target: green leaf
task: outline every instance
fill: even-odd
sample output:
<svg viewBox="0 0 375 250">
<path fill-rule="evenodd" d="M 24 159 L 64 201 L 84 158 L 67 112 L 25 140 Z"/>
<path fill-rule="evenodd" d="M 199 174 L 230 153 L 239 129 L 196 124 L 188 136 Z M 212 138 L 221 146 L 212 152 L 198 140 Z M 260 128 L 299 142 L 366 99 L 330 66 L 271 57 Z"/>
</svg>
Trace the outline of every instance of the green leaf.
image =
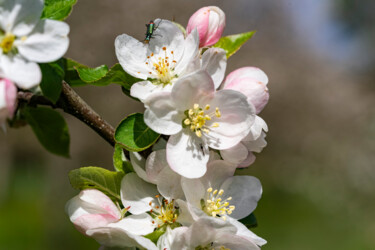
<svg viewBox="0 0 375 250">
<path fill-rule="evenodd" d="M 104 86 L 108 85 L 112 83 L 118 84 L 123 87 L 127 90 L 130 90 L 131 86 L 136 82 L 142 81 L 142 80 L 134 77 L 125 72 L 120 64 L 115 64 L 109 71 L 107 66 L 103 65 L 96 68 L 87 68 L 75 67 L 78 73 L 81 80 L 89 84 L 99 86 Z"/>
<path fill-rule="evenodd" d="M 42 91 L 44 96 L 46 97 L 54 103 L 56 103 L 60 96 L 62 88 L 62 81 L 64 78 L 65 73 L 64 70 L 63 66 L 63 62 L 64 61 L 60 60 L 59 61 L 48 63 L 39 64 L 40 67 L 42 72 L 42 80 L 40 84 L 40 87 Z"/>
<path fill-rule="evenodd" d="M 73 5 L 75 5 L 77 1 L 78 0 L 45 0 L 44 5 L 44 9 L 42 15 L 42 19 L 44 19 L 63 20 L 69 16 L 72 10 Z"/>
<path fill-rule="evenodd" d="M 213 47 L 216 47 L 221 48 L 225 50 L 228 58 L 238 51 L 242 45 L 252 37 L 255 33 L 255 31 L 250 31 L 252 32 L 249 32 L 222 37 Z"/>
<path fill-rule="evenodd" d="M 87 67 L 86 68 L 88 67 L 75 61 L 71 59 L 67 58 L 63 58 L 65 72 L 65 76 L 64 79 L 70 86 L 74 87 L 83 86 L 87 85 L 87 83 L 81 80 L 75 68 L 78 67 L 83 68 Z"/>
<path fill-rule="evenodd" d="M 31 127 L 40 142 L 46 149 L 52 153 L 65 157 L 69 157 L 69 149 L 70 139 L 69 134 L 68 127 L 64 119 L 57 111 L 44 107 L 32 108 L 34 107 L 25 107 L 22 111 L 22 113 L 28 123 Z"/>
<path fill-rule="evenodd" d="M 113 157 L 113 162 L 115 170 L 119 172 L 127 173 L 134 172 L 134 170 L 131 164 L 126 158 L 125 153 L 124 155 L 123 149 L 119 144 L 115 144 L 114 152 Z"/>
<path fill-rule="evenodd" d="M 123 120 L 121 122 L 116 129 L 115 134 L 115 139 L 117 143 L 127 150 L 136 152 L 144 150 L 151 146 L 156 142 L 160 135 L 152 130 L 144 123 L 143 114 L 137 113 L 130 115 Z"/>
<path fill-rule="evenodd" d="M 144 237 L 149 239 L 156 244 L 157 244 L 158 239 L 166 232 L 166 228 L 167 227 L 163 226 L 157 229 L 153 232 L 144 236 Z"/>
<path fill-rule="evenodd" d="M 70 182 L 73 188 L 81 190 L 88 189 L 96 189 L 103 192 L 113 200 L 116 201 L 121 201 L 120 191 L 121 189 L 121 181 L 124 175 L 122 172 L 118 172 L 110 171 L 106 169 L 98 167 L 85 167 L 76 169 L 69 172 L 69 176 Z"/>
<path fill-rule="evenodd" d="M 238 220 L 248 228 L 251 229 L 249 228 L 254 228 L 258 226 L 256 217 L 255 216 L 252 212 L 250 215 L 240 220 Z"/>
</svg>

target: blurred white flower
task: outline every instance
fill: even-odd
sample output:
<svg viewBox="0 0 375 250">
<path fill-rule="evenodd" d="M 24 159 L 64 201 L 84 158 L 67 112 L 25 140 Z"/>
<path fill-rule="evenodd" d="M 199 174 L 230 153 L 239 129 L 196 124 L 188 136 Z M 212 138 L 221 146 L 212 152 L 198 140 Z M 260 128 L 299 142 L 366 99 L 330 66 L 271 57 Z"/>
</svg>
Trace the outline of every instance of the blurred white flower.
<svg viewBox="0 0 375 250">
<path fill-rule="evenodd" d="M 20 88 L 27 89 L 35 86 L 39 84 L 41 80 L 41 72 L 37 63 L 43 63 L 55 61 L 63 56 L 67 51 L 69 44 L 69 40 L 67 36 L 69 32 L 69 26 L 64 22 L 46 19 L 40 20 L 41 15 L 44 7 L 44 0 L 4 0 L 0 5 L 0 77 L 7 78 L 16 83 Z"/>
</svg>

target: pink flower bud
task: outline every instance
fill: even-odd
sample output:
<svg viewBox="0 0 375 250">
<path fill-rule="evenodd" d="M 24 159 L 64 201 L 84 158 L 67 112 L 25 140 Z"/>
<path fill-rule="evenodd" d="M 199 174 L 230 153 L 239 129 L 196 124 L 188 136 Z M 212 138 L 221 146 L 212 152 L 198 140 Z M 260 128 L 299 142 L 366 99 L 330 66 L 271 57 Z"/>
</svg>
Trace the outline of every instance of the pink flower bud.
<svg viewBox="0 0 375 250">
<path fill-rule="evenodd" d="M 4 79 L 0 79 L 0 122 L 4 122 L 7 118 L 12 118 L 14 114 L 16 108 L 17 98 L 17 89 L 13 82 L 7 79 L 3 78 Z"/>
<path fill-rule="evenodd" d="M 209 7 L 204 7 L 195 12 L 190 18 L 187 27 L 187 34 L 189 34 L 196 28 L 197 28 L 199 35 L 200 42 L 199 47 L 205 47 L 213 45 L 219 40 L 222 34 L 225 27 L 225 15 L 223 11 L 219 8 L 215 6 L 207 6 Z"/>
<path fill-rule="evenodd" d="M 268 78 L 266 74 L 261 70 L 257 68 L 253 67 L 243 67 L 232 72 L 227 76 L 223 84 L 223 89 L 230 89 L 238 91 L 244 94 L 248 98 L 248 102 L 252 103 L 255 106 L 257 115 L 264 108 L 267 103 L 269 99 L 269 94 L 267 86 Z"/>
</svg>

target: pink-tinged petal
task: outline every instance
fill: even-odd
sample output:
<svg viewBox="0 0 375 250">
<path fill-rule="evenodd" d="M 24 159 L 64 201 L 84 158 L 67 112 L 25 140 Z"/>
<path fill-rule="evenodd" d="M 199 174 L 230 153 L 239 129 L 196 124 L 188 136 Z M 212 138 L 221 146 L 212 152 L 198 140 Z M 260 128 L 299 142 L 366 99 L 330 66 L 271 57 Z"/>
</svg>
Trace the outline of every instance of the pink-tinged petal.
<svg viewBox="0 0 375 250">
<path fill-rule="evenodd" d="M 5 98 L 6 104 L 8 111 L 8 117 L 11 118 L 13 117 L 17 104 L 17 89 L 14 83 L 7 79 L 3 79 L 3 80 L 5 84 Z"/>
<path fill-rule="evenodd" d="M 206 38 L 209 24 L 209 19 L 210 11 L 209 7 L 203 7 L 194 13 L 190 18 L 187 25 L 186 30 L 187 34 L 189 34 L 195 29 L 197 29 L 199 34 L 200 42 L 199 46 L 202 47 L 204 46 L 204 42 Z"/>
<path fill-rule="evenodd" d="M 86 235 L 86 231 L 94 228 L 107 226 L 109 224 L 117 221 L 120 219 L 108 214 L 85 214 L 72 221 L 75 226 L 77 230 Z"/>
<path fill-rule="evenodd" d="M 225 180 L 221 187 L 224 190 L 223 199 L 230 197 L 232 197 L 230 204 L 235 206 L 235 210 L 233 212 L 230 216 L 236 219 L 241 219 L 246 217 L 252 213 L 255 209 L 260 198 L 262 194 L 262 187 L 260 182 L 257 178 L 250 176 L 234 176 Z"/>
<path fill-rule="evenodd" d="M 226 78 L 223 84 L 223 88 L 237 80 L 243 78 L 248 78 L 253 79 L 258 82 L 262 82 L 263 84 L 267 85 L 269 80 L 268 79 L 267 75 L 260 69 L 255 67 L 243 67 L 231 72 Z"/>
<path fill-rule="evenodd" d="M 144 43 L 139 41 L 132 37 L 124 34 L 117 37 L 115 41 L 116 56 L 124 70 L 131 75 L 138 78 L 146 80 L 149 75 L 149 67 L 145 64 L 146 62 L 147 47 Z"/>
<path fill-rule="evenodd" d="M 210 48 L 206 50 L 202 56 L 202 69 L 204 69 L 209 73 L 213 80 L 215 87 L 215 89 L 218 89 L 224 78 L 227 62 L 226 51 L 220 48 Z"/>
<path fill-rule="evenodd" d="M 221 37 L 225 27 L 225 15 L 223 11 L 219 8 L 215 6 L 211 6 L 210 9 L 209 24 L 206 39 L 203 46 L 207 47 L 213 45 L 217 42 L 218 42 Z"/>
<path fill-rule="evenodd" d="M 207 7 L 204 7 L 195 12 L 190 18 L 187 27 L 187 34 L 191 33 L 195 28 L 197 29 L 199 34 L 200 42 L 199 47 L 205 47 L 210 46 L 216 43 L 220 38 L 222 34 L 225 27 L 225 15 L 223 11 L 219 8 L 215 6 L 211 6 Z"/>
<path fill-rule="evenodd" d="M 121 199 L 123 204 L 125 208 L 129 208 L 129 212 L 136 215 L 141 214 L 147 212 L 151 210 L 150 202 L 154 201 L 154 197 L 158 194 L 158 192 L 155 185 L 146 182 L 139 178 L 136 173 L 129 173 L 124 176 L 121 185 Z"/>
<path fill-rule="evenodd" d="M 109 247 L 132 247 L 136 246 L 142 249 L 157 250 L 155 244 L 150 240 L 142 236 L 132 234 L 120 228 L 112 227 L 102 227 L 93 229 L 87 231 L 87 235 L 93 238 L 102 245 Z"/>
<path fill-rule="evenodd" d="M 252 152 L 248 152 L 248 156 L 247 157 L 243 162 L 238 165 L 238 168 L 244 168 L 248 167 L 255 162 L 256 158 L 256 157 Z"/>
<path fill-rule="evenodd" d="M 244 161 L 247 157 L 248 155 L 248 151 L 247 149 L 242 143 L 238 143 L 238 144 L 230 148 L 223 150 L 220 151 L 220 153 L 224 161 L 225 160 L 226 161 L 237 165 Z"/>
<path fill-rule="evenodd" d="M 184 116 L 183 113 L 177 111 L 175 103 L 171 97 L 171 94 L 167 92 L 160 92 L 151 95 L 147 98 L 145 102 L 146 108 L 144 115 L 144 120 L 147 125 L 153 130 L 160 134 L 170 135 L 175 134 L 181 131 L 182 127 L 182 120 Z"/>
<path fill-rule="evenodd" d="M 166 157 L 166 151 L 167 150 L 163 149 L 162 150 L 158 150 L 151 153 L 148 157 L 146 163 L 146 169 L 147 177 L 149 180 L 149 182 L 156 184 L 159 177 L 160 172 L 165 168 L 169 168 Z"/>
<path fill-rule="evenodd" d="M 255 118 L 255 110 L 253 106 L 247 102 L 246 97 L 242 94 L 236 91 L 230 90 L 221 90 L 216 93 L 215 97 L 207 102 L 214 111 L 217 106 L 221 113 L 221 117 L 213 116 L 209 122 L 206 122 L 207 126 L 211 126 L 215 123 L 217 123 L 219 127 L 211 127 L 209 133 L 204 135 L 207 142 L 211 148 L 222 150 L 232 147 L 239 143 L 249 132 Z"/>
<path fill-rule="evenodd" d="M 177 134 L 170 137 L 167 144 L 167 159 L 168 163 L 172 170 L 185 177 L 190 178 L 198 178 L 204 175 L 206 171 L 206 165 L 209 159 L 209 151 L 207 146 L 201 139 L 190 133 L 185 129 Z"/>
<path fill-rule="evenodd" d="M 202 97 L 212 98 L 215 90 L 214 84 L 212 79 L 206 71 L 201 70 L 190 74 L 183 77 L 178 80 L 175 84 L 172 90 L 171 97 L 172 95 L 173 103 L 175 104 L 174 108 L 179 110 L 183 112 L 186 110 L 193 108 L 196 103 L 200 104 Z M 180 122 L 181 124 L 182 120 L 181 118 Z"/>
<path fill-rule="evenodd" d="M 267 86 L 268 78 L 264 72 L 257 68 L 250 67 L 246 67 L 237 70 L 228 75 L 223 85 L 223 89 L 230 89 L 238 91 L 242 93 L 247 97 L 249 102 L 255 106 L 257 114 L 262 111 L 265 106 L 268 102 L 269 98 L 269 94 Z"/>
<path fill-rule="evenodd" d="M 80 192 L 79 196 L 80 200 L 81 200 L 94 206 L 102 209 L 102 210 L 116 218 L 120 218 L 121 214 L 118 208 L 113 202 L 110 198 L 100 191 L 95 189 L 87 189 Z"/>
</svg>

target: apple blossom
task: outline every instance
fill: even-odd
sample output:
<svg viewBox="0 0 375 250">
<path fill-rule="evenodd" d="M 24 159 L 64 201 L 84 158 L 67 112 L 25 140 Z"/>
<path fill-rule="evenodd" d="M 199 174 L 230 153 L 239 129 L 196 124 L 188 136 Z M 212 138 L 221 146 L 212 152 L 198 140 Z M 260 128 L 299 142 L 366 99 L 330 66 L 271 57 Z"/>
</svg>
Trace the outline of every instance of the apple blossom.
<svg viewBox="0 0 375 250">
<path fill-rule="evenodd" d="M 245 250 L 256 250 L 260 249 L 255 243 L 248 238 L 240 236 L 236 234 L 237 229 L 233 226 L 222 221 L 213 222 L 212 220 L 200 219 L 195 222 L 189 227 L 179 227 L 172 230 L 168 228 L 165 234 L 160 237 L 158 241 L 158 245 L 159 249 L 176 250 L 194 250 L 217 249 Z"/>
<path fill-rule="evenodd" d="M 124 34 L 117 37 L 115 43 L 116 54 L 119 61 L 124 70 L 131 75 L 143 80 L 132 85 L 130 92 L 132 96 L 144 101 L 151 93 L 161 91 L 170 91 L 174 83 L 177 79 L 185 74 L 195 70 L 193 62 L 198 58 L 198 46 L 199 40 L 197 31 L 193 32 L 185 38 L 181 30 L 174 24 L 168 20 L 160 19 L 156 19 L 155 23 L 157 27 L 153 34 L 153 38 L 147 44 L 137 40 L 129 35 Z"/>
<path fill-rule="evenodd" d="M 0 77 L 5 77 L 13 81 L 21 88 L 27 89 L 35 86 L 41 82 L 41 72 L 37 63 L 43 63 L 55 61 L 63 56 L 68 49 L 69 41 L 67 36 L 69 32 L 69 27 L 66 23 L 59 21 L 46 19 L 40 20 L 41 15 L 44 7 L 44 0 L 4 0 L 0 6 L 0 47 L 1 51 L 0 58 Z"/>
<path fill-rule="evenodd" d="M 0 126 L 3 126 L 6 119 L 8 118 L 12 118 L 14 114 L 16 108 L 16 104 L 17 90 L 16 86 L 9 80 L 7 79 L 0 79 Z"/>
<path fill-rule="evenodd" d="M 222 85 L 222 89 L 230 89 L 238 91 L 242 93 L 247 97 L 249 102 L 255 106 L 257 115 L 261 111 L 267 103 L 269 98 L 269 94 L 267 86 L 268 78 L 266 74 L 261 70 L 257 68 L 253 67 L 243 67 L 232 72 L 228 75 Z"/>
<path fill-rule="evenodd" d="M 161 134 L 171 135 L 167 144 L 167 160 L 170 167 L 176 172 L 183 176 L 190 178 L 198 178 L 204 175 L 209 157 L 209 147 L 220 150 L 232 147 L 240 142 L 249 132 L 255 118 L 255 111 L 253 106 L 247 102 L 246 97 L 242 94 L 236 91 L 230 90 L 222 90 L 215 92 L 214 83 L 206 71 L 199 71 L 188 75 L 180 79 L 175 84 L 171 93 L 163 92 L 152 94 L 145 102 L 146 110 L 144 114 L 145 123 L 152 129 Z"/>
<path fill-rule="evenodd" d="M 219 8 L 215 6 L 207 6 L 209 7 L 204 7 L 195 12 L 190 18 L 188 23 L 186 30 L 188 35 L 196 28 L 199 34 L 199 47 L 207 47 L 215 44 L 220 38 L 222 34 L 225 27 L 225 15 L 223 11 Z"/>
<path fill-rule="evenodd" d="M 121 211 L 118 205 L 115 205 L 110 198 L 100 191 L 93 189 L 82 190 L 79 195 L 71 199 L 66 206 L 66 210 L 72 222 L 80 232 L 95 239 L 102 245 L 110 247 L 130 247 L 135 246 L 144 247 L 151 249 L 154 245 L 151 241 L 141 236 L 151 233 L 154 228 L 151 218 L 148 214 L 132 215 L 124 217 L 124 214 L 129 210 L 125 208 Z"/>
</svg>

